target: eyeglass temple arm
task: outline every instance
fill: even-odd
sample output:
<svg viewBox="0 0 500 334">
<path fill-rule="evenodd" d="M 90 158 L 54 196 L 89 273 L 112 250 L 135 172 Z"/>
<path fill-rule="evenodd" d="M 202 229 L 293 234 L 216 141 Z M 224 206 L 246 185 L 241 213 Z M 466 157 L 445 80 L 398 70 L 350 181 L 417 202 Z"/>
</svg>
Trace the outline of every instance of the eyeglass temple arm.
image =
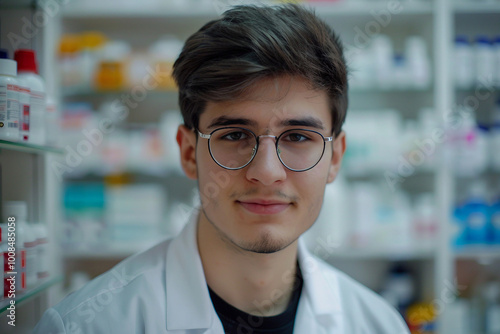
<svg viewBox="0 0 500 334">
<path fill-rule="evenodd" d="M 199 131 L 197 131 L 200 137 L 206 139 L 210 139 L 211 135 L 209 134 L 204 134 Z"/>
</svg>

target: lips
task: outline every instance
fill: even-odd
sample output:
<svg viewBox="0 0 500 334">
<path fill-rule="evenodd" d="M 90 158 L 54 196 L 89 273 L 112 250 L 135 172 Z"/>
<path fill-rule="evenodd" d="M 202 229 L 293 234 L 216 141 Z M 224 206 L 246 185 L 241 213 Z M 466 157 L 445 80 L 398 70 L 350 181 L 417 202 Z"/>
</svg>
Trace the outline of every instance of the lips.
<svg viewBox="0 0 500 334">
<path fill-rule="evenodd" d="M 277 201 L 273 200 L 263 200 L 258 199 L 254 200 L 237 201 L 244 209 L 250 212 L 255 214 L 266 215 L 277 214 L 287 209 L 292 204 L 288 202 Z"/>
</svg>

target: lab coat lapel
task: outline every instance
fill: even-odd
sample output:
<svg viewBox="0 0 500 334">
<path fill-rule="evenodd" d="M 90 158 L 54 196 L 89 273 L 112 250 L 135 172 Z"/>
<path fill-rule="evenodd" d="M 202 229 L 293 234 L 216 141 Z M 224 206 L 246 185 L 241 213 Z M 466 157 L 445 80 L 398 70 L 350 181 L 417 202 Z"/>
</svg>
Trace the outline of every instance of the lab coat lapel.
<svg viewBox="0 0 500 334">
<path fill-rule="evenodd" d="M 183 230 L 179 236 L 172 241 L 168 248 L 166 262 L 166 309 L 167 331 L 189 331 L 189 333 L 205 333 L 207 329 L 211 329 L 206 333 L 223 333 L 222 326 L 215 312 L 210 298 L 202 265 L 198 250 L 196 237 L 198 210 L 195 210 L 191 216 L 189 223 Z"/>
<path fill-rule="evenodd" d="M 303 241 L 299 237 L 298 257 L 299 263 L 304 281 L 301 296 L 298 307 L 294 328 L 294 333 L 313 333 L 317 334 L 330 333 L 344 333 L 344 327 L 341 304 L 339 297 L 339 287 L 337 278 L 333 272 L 324 270 L 326 265 L 322 263 L 308 252 L 307 248 Z"/>
<path fill-rule="evenodd" d="M 166 276 L 166 306 L 167 330 L 179 333 L 196 333 L 215 334 L 224 333 L 222 325 L 216 313 L 210 298 L 197 245 L 196 235 L 198 211 L 195 209 L 188 224 L 177 238 L 172 241 L 167 251 Z M 344 328 L 341 305 L 339 297 L 339 288 L 337 278 L 333 272 L 325 269 L 325 265 L 309 253 L 303 241 L 299 237 L 298 258 L 304 282 L 295 322 L 294 333 L 298 334 L 309 333 L 321 334 L 336 333 L 343 333 Z"/>
</svg>

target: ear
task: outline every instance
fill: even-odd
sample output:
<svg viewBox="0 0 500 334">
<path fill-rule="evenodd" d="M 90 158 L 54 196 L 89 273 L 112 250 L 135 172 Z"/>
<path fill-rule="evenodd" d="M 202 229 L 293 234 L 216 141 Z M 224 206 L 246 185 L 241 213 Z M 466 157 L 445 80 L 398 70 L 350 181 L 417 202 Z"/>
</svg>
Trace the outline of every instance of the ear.
<svg viewBox="0 0 500 334">
<path fill-rule="evenodd" d="M 196 134 L 191 130 L 184 125 L 180 125 L 177 132 L 176 140 L 179 146 L 180 152 L 180 158 L 182 167 L 187 177 L 191 179 L 197 179 L 196 151 Z"/>
<path fill-rule="evenodd" d="M 333 153 L 330 167 L 329 169 L 327 183 L 333 182 L 337 175 L 340 169 L 341 165 L 342 159 L 344 155 L 346 147 L 346 136 L 344 131 L 341 131 L 335 139 L 333 143 Z"/>
</svg>

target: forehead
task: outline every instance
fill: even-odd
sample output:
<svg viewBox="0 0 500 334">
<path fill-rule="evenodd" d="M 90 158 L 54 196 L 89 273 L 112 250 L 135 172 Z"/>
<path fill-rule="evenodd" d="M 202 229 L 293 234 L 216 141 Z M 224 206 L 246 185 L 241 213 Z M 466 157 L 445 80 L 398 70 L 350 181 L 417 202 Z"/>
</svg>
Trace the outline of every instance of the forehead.
<svg viewBox="0 0 500 334">
<path fill-rule="evenodd" d="M 222 118 L 229 119 L 234 118 L 250 120 L 247 125 L 266 129 L 270 129 L 282 127 L 283 121 L 307 118 L 317 120 L 326 131 L 331 129 L 332 118 L 329 103 L 328 96 L 325 91 L 312 89 L 308 82 L 304 79 L 295 77 L 281 77 L 260 80 L 250 88 L 243 98 L 233 101 L 215 102 L 211 101 L 207 103 L 205 110 L 200 116 L 199 127 L 205 129 L 216 120 Z"/>
</svg>

